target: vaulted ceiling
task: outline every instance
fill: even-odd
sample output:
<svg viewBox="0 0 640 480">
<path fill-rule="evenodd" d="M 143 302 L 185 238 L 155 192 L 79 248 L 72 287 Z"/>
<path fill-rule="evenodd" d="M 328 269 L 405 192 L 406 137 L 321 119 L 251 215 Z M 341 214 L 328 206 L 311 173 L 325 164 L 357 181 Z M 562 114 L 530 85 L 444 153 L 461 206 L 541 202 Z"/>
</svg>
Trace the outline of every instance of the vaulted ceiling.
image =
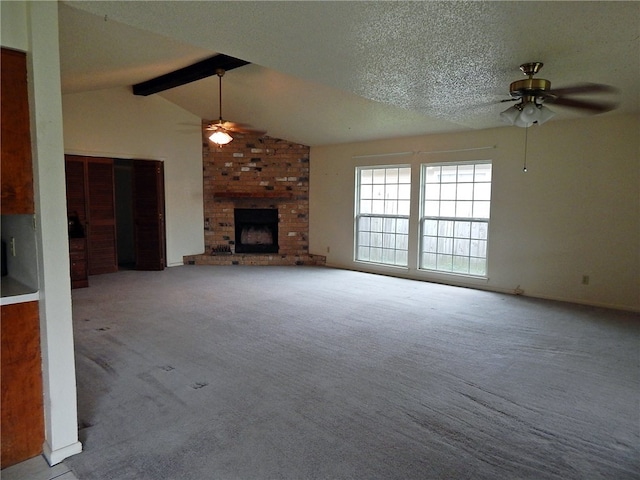
<svg viewBox="0 0 640 480">
<path fill-rule="evenodd" d="M 223 116 L 228 120 L 248 124 L 273 136 L 313 146 L 328 144 L 504 126 L 498 114 L 509 105 L 498 101 L 508 98 L 509 82 L 524 78 L 517 66 L 528 61 L 545 62 L 539 76 L 550 80 L 554 88 L 585 82 L 602 83 L 618 87 L 619 112 L 640 112 L 640 2 L 430 2 L 341 1 L 337 2 L 153 1 L 66 1 L 59 3 L 60 43 L 63 94 L 116 87 L 128 87 L 221 53 L 252 62 L 225 74 L 223 86 Z M 156 94 L 206 120 L 218 118 L 217 79 L 216 75 Z M 584 116 L 583 111 L 548 105 L 558 114 L 551 122 Z"/>
</svg>

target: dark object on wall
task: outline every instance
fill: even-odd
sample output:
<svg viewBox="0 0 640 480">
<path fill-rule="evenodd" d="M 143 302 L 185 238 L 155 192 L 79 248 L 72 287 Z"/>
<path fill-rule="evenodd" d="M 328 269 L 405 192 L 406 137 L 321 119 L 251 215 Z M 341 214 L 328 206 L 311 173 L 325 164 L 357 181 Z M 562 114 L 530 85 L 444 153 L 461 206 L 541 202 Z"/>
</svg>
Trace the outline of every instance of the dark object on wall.
<svg viewBox="0 0 640 480">
<path fill-rule="evenodd" d="M 6 243 L 3 239 L 1 242 L 1 276 L 4 276 L 3 277 L 8 275 L 7 264 L 7 247 Z"/>
<path fill-rule="evenodd" d="M 74 214 L 68 216 L 68 232 L 69 238 L 85 238 L 85 233 L 78 214 L 75 211 Z"/>
</svg>

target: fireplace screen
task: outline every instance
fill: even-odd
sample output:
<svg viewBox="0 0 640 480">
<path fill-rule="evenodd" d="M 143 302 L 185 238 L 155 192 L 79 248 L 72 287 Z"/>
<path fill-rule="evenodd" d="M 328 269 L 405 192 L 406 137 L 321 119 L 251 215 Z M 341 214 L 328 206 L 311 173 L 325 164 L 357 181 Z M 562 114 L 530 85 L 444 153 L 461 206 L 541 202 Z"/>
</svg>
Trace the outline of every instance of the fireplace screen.
<svg viewBox="0 0 640 480">
<path fill-rule="evenodd" d="M 234 209 L 235 235 L 235 249 L 236 253 L 278 253 L 278 209 Z"/>
</svg>

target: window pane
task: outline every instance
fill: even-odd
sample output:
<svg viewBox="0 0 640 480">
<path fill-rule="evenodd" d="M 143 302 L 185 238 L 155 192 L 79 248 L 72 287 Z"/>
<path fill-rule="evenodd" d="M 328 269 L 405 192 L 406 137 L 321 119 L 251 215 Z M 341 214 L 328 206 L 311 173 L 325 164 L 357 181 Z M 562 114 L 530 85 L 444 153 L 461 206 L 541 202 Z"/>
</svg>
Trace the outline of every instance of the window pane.
<svg viewBox="0 0 640 480">
<path fill-rule="evenodd" d="M 437 267 L 437 261 L 436 263 L 437 255 L 434 253 L 424 253 L 421 258 L 422 262 L 421 263 L 421 267 L 423 268 L 430 269 L 434 269 L 434 271 Z"/>
<path fill-rule="evenodd" d="M 486 260 L 482 258 L 470 258 L 470 269 L 469 273 L 476 275 L 486 275 Z"/>
<path fill-rule="evenodd" d="M 371 246 L 376 247 L 382 247 L 382 233 L 376 232 L 372 232 L 370 237 L 371 241 Z"/>
<path fill-rule="evenodd" d="M 454 239 L 454 248 L 453 253 L 457 255 L 461 255 L 468 256 L 470 255 L 470 240 L 466 239 Z"/>
<path fill-rule="evenodd" d="M 471 240 L 471 245 L 470 252 L 471 256 L 478 257 L 486 257 L 486 248 L 487 242 L 483 240 Z"/>
<path fill-rule="evenodd" d="M 386 169 L 386 182 L 385 182 L 387 185 L 392 184 L 397 184 L 398 182 L 398 169 L 394 168 L 390 168 Z"/>
<path fill-rule="evenodd" d="M 370 169 L 364 169 L 360 170 L 360 181 L 361 185 L 367 184 L 371 184 L 372 183 L 372 179 L 373 171 Z"/>
<path fill-rule="evenodd" d="M 456 202 L 454 201 L 443 201 L 441 202 L 440 203 L 440 216 L 449 217 L 454 217 L 455 215 L 455 208 Z"/>
<path fill-rule="evenodd" d="M 360 201 L 360 213 L 365 214 L 372 213 L 372 201 L 370 200 L 363 200 L 365 201 Z"/>
<path fill-rule="evenodd" d="M 453 240 L 452 238 L 444 237 L 440 237 L 438 238 L 437 249 L 439 253 L 442 253 L 449 254 L 453 254 Z"/>
<path fill-rule="evenodd" d="M 488 163 L 486 164 L 479 164 L 475 165 L 475 182 L 490 182 L 492 178 L 491 179 L 491 175 L 492 165 Z"/>
<path fill-rule="evenodd" d="M 398 213 L 398 201 L 394 200 L 386 200 L 384 205 L 384 213 L 390 215 L 394 215 Z"/>
<path fill-rule="evenodd" d="M 359 217 L 358 222 L 358 226 L 359 230 L 369 230 L 370 228 L 370 217 Z"/>
<path fill-rule="evenodd" d="M 457 200 L 473 200 L 474 186 L 472 183 L 464 183 L 462 184 L 458 184 L 457 193 Z"/>
<path fill-rule="evenodd" d="M 406 184 L 400 184 L 398 188 L 398 199 L 400 199 L 409 200 L 410 198 L 411 189 L 410 185 Z"/>
<path fill-rule="evenodd" d="M 469 265 L 470 261 L 469 257 L 465 256 L 454 256 L 453 258 L 452 271 L 458 273 L 469 273 Z"/>
<path fill-rule="evenodd" d="M 384 220 L 380 217 L 372 217 L 371 220 L 371 231 L 381 232 L 382 230 L 382 220 Z"/>
<path fill-rule="evenodd" d="M 373 200 L 372 203 L 372 212 L 370 213 L 379 214 L 383 214 L 384 212 L 384 200 Z"/>
<path fill-rule="evenodd" d="M 471 222 L 459 221 L 458 220 L 455 224 L 455 230 L 454 234 L 456 237 L 469 238 L 470 236 L 471 226 Z"/>
<path fill-rule="evenodd" d="M 407 167 L 403 168 L 399 168 L 399 183 L 408 184 L 412 183 L 411 182 L 411 169 Z"/>
<path fill-rule="evenodd" d="M 427 216 L 439 216 L 440 210 L 440 202 L 438 201 L 426 201 L 425 204 L 425 210 L 424 214 Z"/>
<path fill-rule="evenodd" d="M 473 201 L 457 201 L 456 204 L 456 210 L 455 217 L 464 217 L 468 218 L 472 217 L 473 207 Z"/>
<path fill-rule="evenodd" d="M 360 190 L 360 198 L 363 199 L 371 199 L 372 197 L 372 186 L 370 185 L 361 185 Z"/>
<path fill-rule="evenodd" d="M 442 237 L 451 237 L 453 233 L 454 221 L 444 220 L 440 220 L 438 223 L 438 235 Z"/>
<path fill-rule="evenodd" d="M 441 167 L 439 166 L 432 167 L 430 166 L 431 167 L 426 167 L 426 172 L 425 179 L 426 183 L 440 183 L 440 177 Z"/>
<path fill-rule="evenodd" d="M 408 219 L 399 218 L 398 220 L 397 218 L 396 230 L 398 233 L 407 234 L 409 233 L 409 223 Z"/>
<path fill-rule="evenodd" d="M 385 169 L 377 169 L 373 170 L 373 183 L 376 184 L 380 185 L 384 185 L 385 181 L 386 174 L 385 173 Z"/>
<path fill-rule="evenodd" d="M 474 195 L 473 196 L 475 200 L 490 200 L 491 189 L 491 185 L 488 183 L 479 183 L 475 185 Z"/>
<path fill-rule="evenodd" d="M 408 200 L 399 200 L 397 203 L 398 207 L 397 214 L 400 215 L 405 216 L 409 216 L 410 212 L 410 201 Z"/>
<path fill-rule="evenodd" d="M 474 165 L 468 165 L 463 164 L 458 166 L 458 175 L 457 182 L 473 182 L 474 178 Z"/>
<path fill-rule="evenodd" d="M 452 165 L 445 165 L 447 166 L 442 166 L 441 183 L 455 183 L 457 179 L 457 165 L 450 166 Z"/>
<path fill-rule="evenodd" d="M 379 199 L 384 199 L 385 195 L 384 194 L 384 185 L 373 185 L 372 188 L 372 197 L 370 198 Z"/>
<path fill-rule="evenodd" d="M 427 185 L 425 189 L 425 199 L 428 200 L 439 200 L 440 198 L 440 190 L 439 185 Z"/>
<path fill-rule="evenodd" d="M 423 233 L 426 235 L 433 235 L 433 236 L 437 235 L 438 229 L 438 220 L 425 220 L 423 223 Z"/>
<path fill-rule="evenodd" d="M 472 222 L 471 238 L 480 239 L 487 239 L 487 223 L 483 222 Z"/>
<path fill-rule="evenodd" d="M 423 237 L 423 243 L 422 247 L 424 252 L 437 252 L 437 247 L 438 241 L 437 237 L 431 236 L 427 236 Z"/>
<path fill-rule="evenodd" d="M 451 271 L 453 266 L 452 261 L 453 263 L 453 257 L 452 255 L 448 255 L 438 254 L 437 257 L 437 269 L 447 271 Z"/>
<path fill-rule="evenodd" d="M 455 200 L 456 198 L 456 184 L 443 184 L 441 188 L 440 197 L 440 199 L 445 200 Z"/>
<path fill-rule="evenodd" d="M 490 201 L 475 201 L 473 209 L 473 216 L 477 218 L 489 218 L 490 214 Z"/>
<path fill-rule="evenodd" d="M 384 218 L 383 221 L 383 231 L 388 232 L 395 232 L 396 223 L 396 219 L 394 218 Z"/>
</svg>

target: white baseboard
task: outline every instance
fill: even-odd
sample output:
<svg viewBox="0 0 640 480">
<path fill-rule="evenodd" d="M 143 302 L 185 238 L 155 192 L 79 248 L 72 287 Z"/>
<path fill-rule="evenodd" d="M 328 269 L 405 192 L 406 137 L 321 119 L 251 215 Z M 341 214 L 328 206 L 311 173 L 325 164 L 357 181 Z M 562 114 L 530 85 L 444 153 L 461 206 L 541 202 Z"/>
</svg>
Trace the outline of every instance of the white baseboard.
<svg viewBox="0 0 640 480">
<path fill-rule="evenodd" d="M 71 456 L 82 452 L 82 446 L 81 442 L 76 442 L 65 447 L 54 450 L 53 451 L 47 441 L 43 446 L 43 454 L 49 465 L 53 466 L 61 462 L 65 459 Z"/>
</svg>

